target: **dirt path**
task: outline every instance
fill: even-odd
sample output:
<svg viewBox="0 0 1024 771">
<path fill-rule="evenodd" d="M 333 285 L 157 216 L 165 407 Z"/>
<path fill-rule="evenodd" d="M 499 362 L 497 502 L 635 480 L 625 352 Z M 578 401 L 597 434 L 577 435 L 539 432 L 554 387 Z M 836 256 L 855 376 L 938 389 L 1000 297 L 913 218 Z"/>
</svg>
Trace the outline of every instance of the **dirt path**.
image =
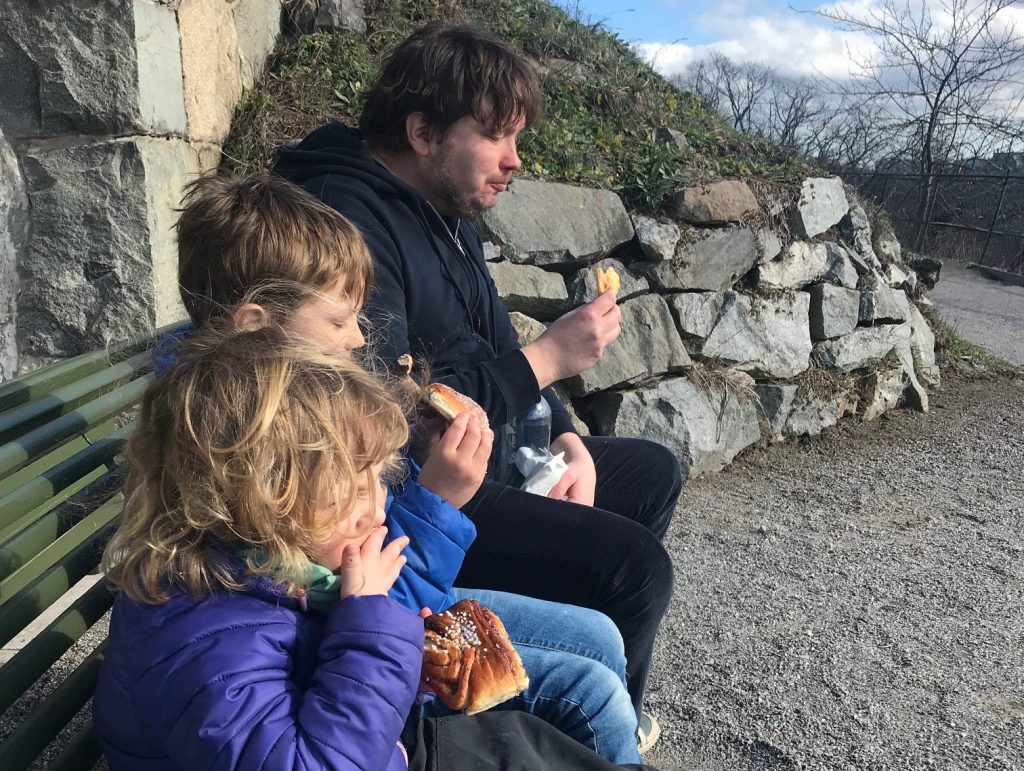
<svg viewBox="0 0 1024 771">
<path fill-rule="evenodd" d="M 962 337 L 989 350 L 996 355 L 1019 366 L 1024 366 L 1024 287 L 1009 285 L 991 279 L 958 263 L 946 261 L 942 269 L 940 281 L 928 295 L 936 303 L 943 318 L 955 328 Z"/>
<path fill-rule="evenodd" d="M 660 637 L 648 705 L 663 723 L 664 736 L 649 760 L 664 770 L 734 771 L 753 769 L 1024 769 L 1024 550 L 1020 533 L 1024 518 L 1024 382 L 994 379 L 974 382 L 950 381 L 934 395 L 931 415 L 898 411 L 872 424 L 844 424 L 814 440 L 753 450 L 719 474 L 690 481 L 667 541 L 676 563 L 676 596 Z"/>
</svg>

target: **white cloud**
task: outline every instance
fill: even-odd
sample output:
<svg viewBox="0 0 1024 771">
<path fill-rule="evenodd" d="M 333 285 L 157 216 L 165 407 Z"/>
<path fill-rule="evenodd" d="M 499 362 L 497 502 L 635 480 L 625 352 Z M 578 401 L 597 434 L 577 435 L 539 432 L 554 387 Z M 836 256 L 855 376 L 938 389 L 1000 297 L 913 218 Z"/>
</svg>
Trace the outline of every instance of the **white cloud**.
<svg viewBox="0 0 1024 771">
<path fill-rule="evenodd" d="M 634 47 L 638 54 L 656 70 L 664 75 L 669 76 L 683 71 L 695 58 L 695 51 L 694 47 L 678 43 L 635 43 Z"/>
<path fill-rule="evenodd" d="M 855 73 L 854 61 L 870 58 L 875 48 L 866 35 L 836 30 L 810 17 L 789 15 L 734 17 L 724 27 L 722 15 L 717 14 L 704 25 L 722 29 L 725 35 L 714 43 L 698 46 L 670 43 L 647 42 L 635 44 L 637 51 L 661 73 L 670 76 L 681 71 L 687 64 L 716 50 L 737 61 L 768 64 L 786 75 L 809 75 L 822 74 L 832 78 L 845 79 Z"/>
</svg>

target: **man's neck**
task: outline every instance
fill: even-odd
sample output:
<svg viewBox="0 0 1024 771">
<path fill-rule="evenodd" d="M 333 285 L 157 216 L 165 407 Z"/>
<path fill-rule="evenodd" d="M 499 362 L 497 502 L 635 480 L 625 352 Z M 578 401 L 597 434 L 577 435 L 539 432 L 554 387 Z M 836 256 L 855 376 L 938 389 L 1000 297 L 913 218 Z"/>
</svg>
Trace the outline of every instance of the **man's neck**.
<svg viewBox="0 0 1024 771">
<path fill-rule="evenodd" d="M 410 152 L 391 153 L 386 151 L 368 146 L 369 151 L 374 159 L 392 174 L 397 177 L 416 190 L 434 205 L 430 199 L 428 182 L 417 163 L 415 155 Z"/>
</svg>

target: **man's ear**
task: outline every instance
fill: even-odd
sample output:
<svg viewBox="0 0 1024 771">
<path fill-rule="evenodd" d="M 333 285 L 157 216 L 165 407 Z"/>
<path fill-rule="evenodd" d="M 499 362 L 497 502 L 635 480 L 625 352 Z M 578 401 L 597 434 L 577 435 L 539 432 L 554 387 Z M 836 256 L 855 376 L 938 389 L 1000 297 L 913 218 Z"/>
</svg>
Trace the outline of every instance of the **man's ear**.
<svg viewBox="0 0 1024 771">
<path fill-rule="evenodd" d="M 247 303 L 236 308 L 232 316 L 235 325 L 237 329 L 247 331 L 252 331 L 264 328 L 270 323 L 270 315 L 264 307 L 255 303 Z"/>
<path fill-rule="evenodd" d="M 430 154 L 433 136 L 433 132 L 425 114 L 421 112 L 413 112 L 407 116 L 406 121 L 407 140 L 410 147 L 417 156 L 426 157 Z"/>
</svg>

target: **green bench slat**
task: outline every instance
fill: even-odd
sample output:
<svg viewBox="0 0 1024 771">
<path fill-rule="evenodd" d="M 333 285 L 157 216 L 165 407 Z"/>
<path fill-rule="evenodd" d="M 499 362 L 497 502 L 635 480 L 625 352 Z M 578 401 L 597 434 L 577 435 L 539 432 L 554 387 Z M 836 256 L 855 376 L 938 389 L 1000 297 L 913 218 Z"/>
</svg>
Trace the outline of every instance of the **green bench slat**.
<svg viewBox="0 0 1024 771">
<path fill-rule="evenodd" d="M 0 414 L 0 443 L 7 442 L 53 418 L 69 412 L 94 396 L 108 391 L 116 384 L 135 375 L 139 370 L 150 365 L 151 354 L 146 350 L 118 364 L 107 367 L 87 377 L 57 389 L 51 393 L 9 410 Z"/>
<path fill-rule="evenodd" d="M 100 467 L 75 483 L 7 527 L 0 531 L 0 582 L 6 578 L 36 556 L 70 527 L 69 517 L 61 515 L 64 503 L 103 476 L 105 469 Z M 82 516 L 88 512 L 83 510 Z"/>
<path fill-rule="evenodd" d="M 109 469 L 105 466 L 101 466 L 37 508 L 9 527 L 0 532 L 0 582 L 28 563 L 89 514 L 98 508 L 120 490 L 127 470 L 126 466 Z"/>
<path fill-rule="evenodd" d="M 31 431 L 17 439 L 0 446 L 0 477 L 4 476 L 58 443 L 111 417 L 138 401 L 153 375 L 147 374 L 82 405 L 73 411 Z"/>
<path fill-rule="evenodd" d="M 91 352 L 58 362 L 0 385 L 0 413 L 50 393 L 57 388 L 89 375 L 145 348 L 150 349 L 153 340 L 159 340 L 169 333 L 179 331 L 190 325 L 187 321 L 177 321 L 157 329 L 152 338 L 116 345 L 108 349 Z"/>
<path fill-rule="evenodd" d="M 53 390 L 74 381 L 79 378 L 85 377 L 109 365 L 111 359 L 108 351 L 100 350 L 75 357 L 52 365 L 0 385 L 0 412 L 48 394 Z"/>
<path fill-rule="evenodd" d="M 90 771 L 102 755 L 102 750 L 95 733 L 93 722 L 90 718 L 83 727 L 68 743 L 58 756 L 47 765 L 47 771 Z"/>
<path fill-rule="evenodd" d="M 0 497 L 0 529 L 4 529 L 26 514 L 78 481 L 98 467 L 108 467 L 123 445 L 135 424 L 131 423 L 79 451 L 7 494 Z M 0 542 L 5 537 L 0 531 Z"/>
<path fill-rule="evenodd" d="M 99 563 L 102 549 L 113 530 L 122 504 L 122 495 L 117 495 L 83 520 L 22 568 L 0 583 L 0 645 L 5 645 L 43 611 L 60 598 L 72 586 Z"/>
<path fill-rule="evenodd" d="M 30 766 L 33 761 L 73 718 L 90 699 L 95 688 L 103 658 L 102 646 L 89 656 L 10 734 L 0 747 L 0 769 L 7 771 L 22 771 Z"/>
<path fill-rule="evenodd" d="M 105 581 L 100 580 L 73 602 L 67 609 L 0 668 L 0 713 L 16 701 L 94 624 L 100 619 L 113 604 L 113 596 Z"/>
<path fill-rule="evenodd" d="M 115 418 L 103 422 L 84 433 L 69 440 L 54 450 L 38 458 L 32 462 L 0 480 L 0 497 L 5 496 L 66 459 L 116 430 L 120 421 Z"/>
</svg>

